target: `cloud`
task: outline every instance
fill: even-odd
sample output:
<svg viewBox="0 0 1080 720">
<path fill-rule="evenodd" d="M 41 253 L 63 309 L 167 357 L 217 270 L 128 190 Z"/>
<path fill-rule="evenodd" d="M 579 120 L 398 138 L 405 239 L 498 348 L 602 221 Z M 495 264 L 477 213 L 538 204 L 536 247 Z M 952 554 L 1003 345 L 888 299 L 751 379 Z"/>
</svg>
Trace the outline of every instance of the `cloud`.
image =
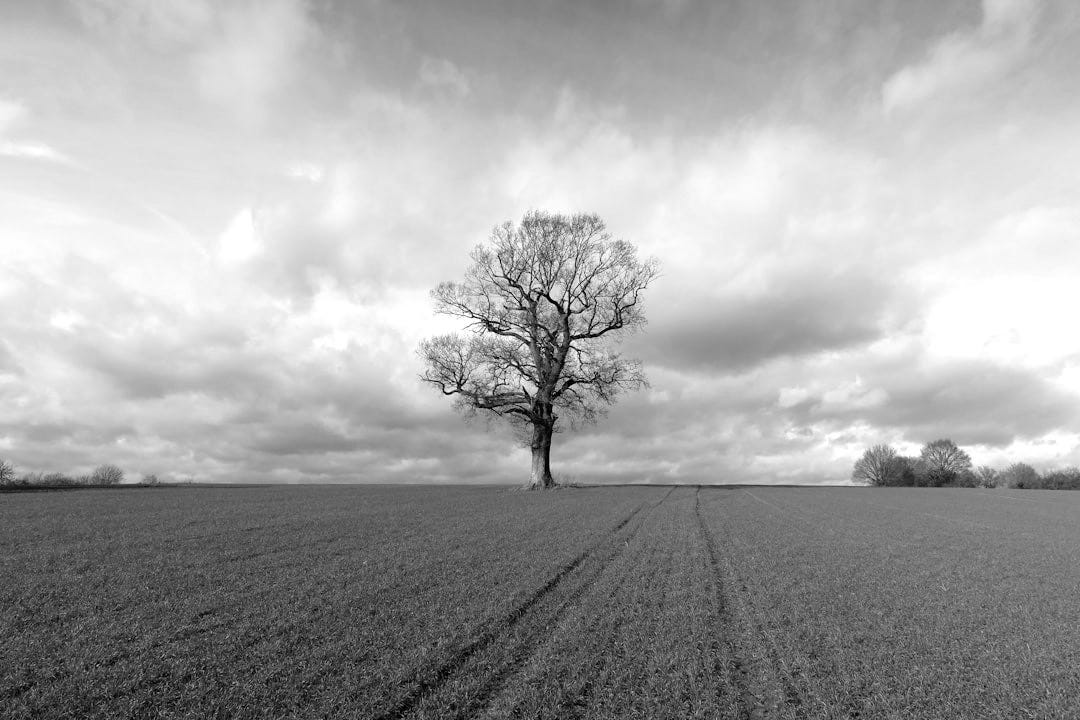
<svg viewBox="0 0 1080 720">
<path fill-rule="evenodd" d="M 270 0 L 264 2 L 233 5 L 219 9 L 214 31 L 194 57 L 194 69 L 197 85 L 205 97 L 233 110 L 243 119 L 253 121 L 265 119 L 266 103 L 291 83 L 298 75 L 298 63 L 304 46 L 317 36 L 317 28 L 306 12 L 306 5 L 296 0 Z"/>
<path fill-rule="evenodd" d="M 218 256 L 223 263 L 228 264 L 240 263 L 249 260 L 262 250 L 262 244 L 256 228 L 252 208 L 243 208 L 234 217 L 219 238 Z"/>
<path fill-rule="evenodd" d="M 937 41 L 923 61 L 901 69 L 887 79 L 882 88 L 882 102 L 886 113 L 914 106 L 947 93 L 962 92 L 986 83 L 1007 71 L 1021 60 L 1029 49 L 1040 8 L 1040 0 L 982 0 L 982 22 L 977 28 L 953 33 Z"/>
<path fill-rule="evenodd" d="M 903 311 L 901 295 L 890 283 L 860 267 L 843 272 L 832 272 L 827 268 L 813 268 L 801 274 L 777 273 L 765 279 L 766 287 L 751 293 L 727 292 L 683 294 L 677 304 L 668 304 L 654 311 L 647 334 L 630 344 L 647 362 L 674 368 L 712 372 L 735 372 L 781 357 L 794 357 L 827 351 L 838 351 L 875 341 L 895 330 Z"/>
<path fill-rule="evenodd" d="M 160 50 L 189 45 L 198 41 L 211 26 L 214 18 L 214 4 L 209 0 L 72 0 L 71 4 L 83 23 L 92 29 L 120 37 L 127 41 L 137 41 L 146 43 Z"/>
<path fill-rule="evenodd" d="M 28 112 L 24 104 L 20 102 L 0 97 L 0 156 L 48 161 L 68 165 L 75 164 L 67 155 L 46 144 L 34 141 L 16 140 L 11 137 L 14 131 L 26 123 Z"/>
<path fill-rule="evenodd" d="M 447 90 L 459 98 L 467 96 L 470 91 L 470 83 L 465 74 L 453 63 L 446 59 L 438 59 L 425 56 L 422 60 L 419 70 L 419 77 L 422 84 L 429 87 L 438 89 L 442 88 Z"/>
<path fill-rule="evenodd" d="M 790 392 L 780 393 L 779 411 L 794 426 L 819 428 L 819 433 L 857 425 L 871 427 L 891 438 L 903 438 L 920 444 L 938 437 L 950 437 L 959 443 L 1002 447 L 1020 439 L 1038 438 L 1058 428 L 1073 426 L 1080 418 L 1076 396 L 1066 392 L 1040 373 L 978 358 L 941 360 L 910 342 L 890 349 L 870 348 L 846 360 L 824 359 L 803 368 L 804 375 L 815 379 L 795 396 Z M 856 369 L 860 374 L 853 379 L 841 374 Z"/>
<path fill-rule="evenodd" d="M 201 98 L 228 109 L 243 122 L 260 123 L 267 118 L 267 106 L 298 78 L 303 52 L 319 35 L 318 27 L 308 13 L 308 5 L 300 0 L 241 0 L 218 3 L 202 0 L 88 0 L 73 3 L 77 14 L 88 28 L 129 52 L 138 54 L 150 50 L 160 55 L 149 58 L 155 63 L 174 54 L 184 58 Z"/>
</svg>

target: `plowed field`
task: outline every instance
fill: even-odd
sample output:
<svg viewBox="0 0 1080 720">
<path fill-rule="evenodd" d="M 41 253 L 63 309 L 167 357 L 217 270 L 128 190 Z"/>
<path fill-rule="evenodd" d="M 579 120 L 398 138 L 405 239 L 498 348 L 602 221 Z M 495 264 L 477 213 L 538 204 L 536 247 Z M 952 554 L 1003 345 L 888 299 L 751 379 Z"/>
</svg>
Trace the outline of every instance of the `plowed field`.
<svg viewBox="0 0 1080 720">
<path fill-rule="evenodd" d="M 0 717 L 159 717 L 578 718 L 1077 718 L 1080 706 L 1080 493 L 925 489 L 621 487 L 527 493 L 495 488 L 330 487 L 181 488 L 0 494 Z"/>
</svg>

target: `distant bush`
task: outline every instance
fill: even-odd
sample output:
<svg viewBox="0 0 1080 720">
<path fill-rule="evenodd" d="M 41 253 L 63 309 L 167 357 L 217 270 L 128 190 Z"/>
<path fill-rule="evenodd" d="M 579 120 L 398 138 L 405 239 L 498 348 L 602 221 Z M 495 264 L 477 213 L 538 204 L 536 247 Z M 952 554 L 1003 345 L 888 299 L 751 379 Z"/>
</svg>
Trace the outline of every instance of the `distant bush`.
<svg viewBox="0 0 1080 720">
<path fill-rule="evenodd" d="M 41 484 L 52 486 L 72 486 L 80 484 L 79 479 L 56 472 L 45 474 L 41 479 Z"/>
<path fill-rule="evenodd" d="M 949 439 L 940 439 L 924 445 L 918 457 L 901 456 L 888 445 L 873 445 L 856 461 L 852 475 L 853 479 L 864 481 L 871 485 L 882 486 L 993 488 L 1080 490 L 1080 467 L 1067 467 L 1041 474 L 1027 463 L 1014 463 L 1002 471 L 987 465 L 972 469 L 970 456 Z"/>
<path fill-rule="evenodd" d="M 149 474 L 144 474 L 141 480 L 141 484 L 146 485 L 160 485 L 160 480 L 156 474 L 151 473 Z"/>
<path fill-rule="evenodd" d="M 1038 488 L 1041 484 L 1041 479 L 1037 471 L 1031 466 L 1021 462 L 1013 464 L 1000 473 L 999 486 L 1018 489 L 1033 489 Z"/>
<path fill-rule="evenodd" d="M 13 466 L 2 458 L 0 458 L 0 485 L 10 485 L 15 483 L 16 478 Z"/>
<path fill-rule="evenodd" d="M 980 487 L 980 479 L 976 473 L 969 468 L 967 468 L 960 471 L 957 475 L 953 483 L 955 487 L 971 488 Z"/>
<path fill-rule="evenodd" d="M 875 486 L 893 486 L 901 484 L 902 466 L 896 450 L 887 444 L 879 444 L 867 449 L 861 457 L 855 462 L 852 473 L 852 479 L 865 482 Z"/>
<path fill-rule="evenodd" d="M 925 481 L 927 485 L 937 487 L 956 484 L 957 480 L 962 472 L 971 468 L 971 460 L 969 455 L 958 447 L 951 439 L 943 438 L 930 442 L 923 446 L 920 455 L 920 459 L 926 469 Z"/>
<path fill-rule="evenodd" d="M 981 466 L 975 471 L 979 481 L 978 487 L 987 488 L 993 488 L 998 485 L 1000 473 L 994 468 L 987 466 Z"/>
<path fill-rule="evenodd" d="M 924 468 L 918 458 L 907 456 L 899 456 L 897 459 L 900 479 L 897 485 L 911 487 L 919 485 L 919 477 L 924 474 Z"/>
<path fill-rule="evenodd" d="M 1074 467 L 1070 467 L 1049 472 L 1043 475 L 1040 479 L 1038 489 L 1073 490 L 1080 490 L 1080 468 Z"/>
<path fill-rule="evenodd" d="M 124 479 L 124 473 L 118 466 L 111 464 L 102 464 L 96 468 L 89 477 L 89 484 L 98 485 L 115 485 L 121 483 Z"/>
<path fill-rule="evenodd" d="M 44 480 L 44 475 L 40 472 L 26 472 L 18 479 L 17 484 L 24 486 L 43 484 Z"/>
</svg>

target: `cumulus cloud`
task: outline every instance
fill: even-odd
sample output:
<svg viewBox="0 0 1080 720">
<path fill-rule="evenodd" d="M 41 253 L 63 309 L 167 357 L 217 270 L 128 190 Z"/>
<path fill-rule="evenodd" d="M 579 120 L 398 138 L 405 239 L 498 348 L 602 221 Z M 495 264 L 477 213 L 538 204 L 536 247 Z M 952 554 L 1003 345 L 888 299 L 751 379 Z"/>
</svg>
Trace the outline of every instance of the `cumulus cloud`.
<svg viewBox="0 0 1080 720">
<path fill-rule="evenodd" d="M 1030 46 L 1040 8 L 1040 0 L 982 0 L 982 22 L 975 29 L 958 31 L 938 40 L 921 62 L 903 68 L 890 77 L 882 87 L 883 108 L 888 112 L 904 109 L 950 92 L 963 92 L 988 82 L 1011 68 L 1022 59 Z"/>
</svg>

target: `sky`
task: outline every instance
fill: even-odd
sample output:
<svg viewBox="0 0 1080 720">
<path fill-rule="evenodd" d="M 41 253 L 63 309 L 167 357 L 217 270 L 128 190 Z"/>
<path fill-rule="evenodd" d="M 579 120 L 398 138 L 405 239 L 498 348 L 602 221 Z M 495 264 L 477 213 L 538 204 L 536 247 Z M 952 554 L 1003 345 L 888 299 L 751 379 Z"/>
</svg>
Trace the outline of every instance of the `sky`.
<svg viewBox="0 0 1080 720">
<path fill-rule="evenodd" d="M 908 454 L 940 436 L 954 439 L 980 464 L 1029 463 L 1040 469 L 1080 464 L 1080 99 L 1080 5 L 1071 0 L 692 0 L 445 2 L 310 0 L 0 0 L 0 456 L 23 471 L 82 473 L 107 462 L 167 480 L 319 482 L 526 482 L 530 461 L 508 430 L 456 415 L 450 402 L 419 382 L 418 342 L 456 324 L 433 314 L 430 288 L 463 275 L 471 248 L 527 211 L 593 212 L 663 269 L 646 298 L 647 329 L 623 341 L 622 352 L 641 359 L 652 387 L 623 397 L 597 425 L 556 436 L 551 462 L 557 479 L 591 482 L 844 483 L 865 447 L 886 441 Z"/>
</svg>

